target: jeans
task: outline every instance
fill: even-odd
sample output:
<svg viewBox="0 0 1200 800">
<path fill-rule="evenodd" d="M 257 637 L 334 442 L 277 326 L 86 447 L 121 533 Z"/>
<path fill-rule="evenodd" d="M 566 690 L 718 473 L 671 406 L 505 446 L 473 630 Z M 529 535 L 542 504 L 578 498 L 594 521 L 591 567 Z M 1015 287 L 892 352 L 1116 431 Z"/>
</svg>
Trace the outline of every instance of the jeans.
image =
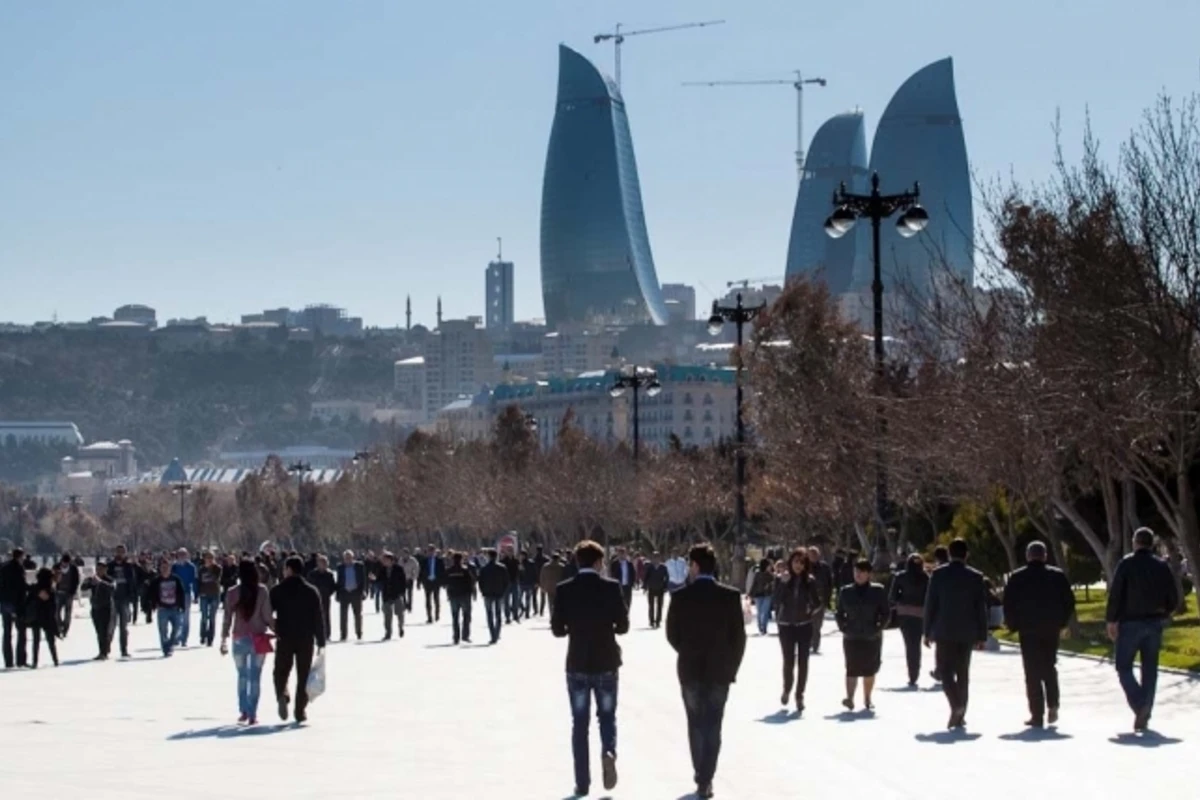
<svg viewBox="0 0 1200 800">
<path fill-rule="evenodd" d="M 1044 632 L 1021 631 L 1020 636 L 1020 646 L 1025 676 L 1027 696 L 1032 718 L 1039 721 L 1043 719 L 1046 705 L 1053 709 L 1059 706 L 1060 699 L 1056 660 L 1059 642 L 1059 632 L 1055 630 Z"/>
<path fill-rule="evenodd" d="M 965 713 L 969 697 L 969 672 L 972 652 L 975 644 L 968 642 L 936 642 L 936 668 L 943 684 L 943 689 L 952 711 Z"/>
<path fill-rule="evenodd" d="M 111 650 L 116 612 L 110 607 L 106 610 L 94 608 L 91 615 L 97 638 L 99 656 L 107 657 Z"/>
<path fill-rule="evenodd" d="M 370 599 L 374 601 L 375 609 L 376 613 L 380 613 L 382 594 L 381 587 L 378 581 L 373 581 L 370 585 L 369 593 Z"/>
<path fill-rule="evenodd" d="M 494 643 L 499 640 L 501 631 L 503 626 L 503 598 L 499 597 L 484 597 L 484 603 L 490 637 L 490 641 Z"/>
<path fill-rule="evenodd" d="M 440 621 L 440 589 L 437 583 L 426 580 L 422 583 L 425 593 L 425 602 L 427 614 L 427 622 L 432 623 L 435 619 Z"/>
<path fill-rule="evenodd" d="M 265 655 L 255 653 L 252 637 L 242 637 L 234 640 L 232 647 L 232 654 L 237 673 L 237 688 L 239 712 L 250 718 L 256 718 L 261 689 L 261 674 L 265 659 Z"/>
<path fill-rule="evenodd" d="M 210 596 L 202 595 L 198 598 L 200 615 L 200 635 L 201 645 L 212 646 L 215 636 L 215 622 L 217 609 L 219 601 L 219 597 L 215 595 Z"/>
<path fill-rule="evenodd" d="M 905 647 L 908 674 L 909 682 L 915 684 L 918 680 L 920 674 L 922 655 L 921 651 L 923 634 L 923 619 L 917 616 L 899 615 L 898 620 Z"/>
<path fill-rule="evenodd" d="M 73 610 L 75 595 L 71 593 L 61 592 L 56 592 L 56 616 L 58 629 L 62 637 L 65 638 L 69 630 L 73 614 Z"/>
<path fill-rule="evenodd" d="M 324 626 L 326 641 L 330 641 L 332 637 L 331 618 L 331 610 L 332 596 L 321 595 L 322 609 L 322 619 Z"/>
<path fill-rule="evenodd" d="M 649 623 L 652 628 L 660 627 L 662 620 L 665 591 L 648 591 L 647 594 L 649 609 Z"/>
<path fill-rule="evenodd" d="M 340 609 L 340 639 L 344 642 L 347 638 L 348 612 L 353 609 L 355 629 L 357 639 L 362 640 L 362 617 L 363 597 L 362 593 L 353 593 L 344 599 L 339 599 Z"/>
<path fill-rule="evenodd" d="M 289 639 L 277 638 L 273 672 L 274 686 L 277 700 L 288 697 L 287 685 L 294 662 L 297 677 L 294 713 L 297 720 L 304 717 L 308 702 L 307 684 L 313 661 L 315 649 L 314 642 L 310 639 L 302 643 L 296 643 Z"/>
<path fill-rule="evenodd" d="M 472 597 L 460 597 L 448 596 L 452 618 L 453 640 L 456 645 L 460 640 L 470 642 L 470 628 L 472 609 Z"/>
<path fill-rule="evenodd" d="M 754 598 L 754 602 L 756 613 L 757 625 L 761 635 L 765 635 L 768 631 L 773 602 L 773 598 L 769 595 Z"/>
<path fill-rule="evenodd" d="M 5 668 L 12 668 L 14 664 L 13 639 L 13 629 L 16 628 L 16 657 L 15 666 L 24 667 L 27 662 L 26 629 L 20 611 L 10 604 L 0 605 L 0 615 L 3 625 L 3 657 Z"/>
<path fill-rule="evenodd" d="M 535 586 L 522 584 L 520 587 L 520 595 L 523 614 L 526 619 L 529 619 L 536 610 L 536 590 Z"/>
<path fill-rule="evenodd" d="M 777 625 L 782 652 L 783 682 L 783 695 L 790 695 L 794 682 L 797 701 L 802 700 L 806 690 L 812 634 L 812 628 L 811 624 L 791 625 L 787 624 Z"/>
<path fill-rule="evenodd" d="M 511 621 L 515 621 L 520 622 L 521 616 L 521 609 L 520 600 L 521 592 L 519 583 L 510 583 L 507 595 L 507 602 L 505 614 L 506 622 Z"/>
<path fill-rule="evenodd" d="M 567 673 L 566 677 L 572 713 L 572 745 L 576 788 L 587 789 L 590 785 L 589 739 L 591 699 L 595 696 L 602 748 L 602 752 L 616 755 L 617 734 L 616 719 L 619 680 L 616 672 L 601 673 Z"/>
<path fill-rule="evenodd" d="M 714 777 L 721 746 L 721 732 L 725 707 L 730 685 L 721 683 L 684 683 L 681 687 L 688 723 L 688 736 L 696 784 L 700 786 L 711 784 Z"/>
<path fill-rule="evenodd" d="M 397 629 L 400 636 L 404 636 L 404 628 L 405 608 L 404 599 L 402 596 L 391 600 L 382 600 L 382 610 L 384 617 L 385 638 L 391 638 L 392 634 L 393 617 L 395 617 Z"/>
<path fill-rule="evenodd" d="M 177 639 L 178 644 L 183 647 L 187 648 L 190 631 L 190 615 L 192 604 L 192 599 L 189 593 L 185 592 L 183 600 L 183 606 L 178 624 L 179 628 Z"/>
<path fill-rule="evenodd" d="M 136 606 L 132 608 L 128 600 L 117 600 L 115 614 L 119 635 L 118 640 L 121 656 L 128 657 L 128 650 L 129 626 L 132 620 L 136 618 L 137 612 Z"/>
<path fill-rule="evenodd" d="M 157 622 L 161 648 L 164 656 L 169 656 L 180 639 L 183 623 L 183 609 L 159 608 L 157 612 Z"/>
<path fill-rule="evenodd" d="M 1164 624 L 1163 620 L 1138 620 L 1119 623 L 1114 659 L 1116 669 L 1129 706 L 1135 713 L 1152 710 L 1155 698 L 1159 656 L 1162 644 Z M 1139 654 L 1141 661 L 1141 684 L 1133 675 L 1134 657 Z"/>
</svg>

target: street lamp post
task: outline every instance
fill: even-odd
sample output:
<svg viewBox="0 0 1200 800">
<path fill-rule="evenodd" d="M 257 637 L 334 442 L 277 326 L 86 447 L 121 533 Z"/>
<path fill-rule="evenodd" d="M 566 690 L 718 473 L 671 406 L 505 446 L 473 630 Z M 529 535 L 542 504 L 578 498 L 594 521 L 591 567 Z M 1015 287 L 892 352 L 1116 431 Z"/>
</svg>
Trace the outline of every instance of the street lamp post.
<svg viewBox="0 0 1200 800">
<path fill-rule="evenodd" d="M 185 519 L 185 497 L 192 491 L 193 486 L 190 482 L 183 481 L 172 484 L 172 492 L 178 495 L 180 499 L 180 538 L 181 544 L 185 539 L 186 532 Z"/>
<path fill-rule="evenodd" d="M 834 210 L 823 226 L 831 238 L 840 238 L 852 229 L 859 218 L 868 218 L 872 225 L 873 269 L 872 293 L 873 307 L 873 326 L 876 391 L 880 400 L 876 408 L 875 433 L 875 448 L 876 484 L 875 491 L 876 533 L 876 548 L 882 539 L 887 516 L 888 497 L 887 480 L 883 452 L 883 440 L 886 434 L 886 416 L 882 402 L 885 356 L 884 348 L 883 293 L 880 234 L 882 221 L 899 212 L 903 212 L 897 222 L 897 233 L 905 238 L 910 238 L 925 229 L 929 221 L 929 214 L 919 203 L 919 183 L 914 183 L 913 190 L 889 195 L 882 194 L 879 189 L 880 180 L 878 173 L 872 173 L 870 194 L 858 194 L 847 192 L 843 182 L 833 198 Z"/>
<path fill-rule="evenodd" d="M 633 456 L 635 463 L 638 459 L 640 446 L 639 390 L 644 388 L 648 396 L 653 397 L 658 395 L 662 389 L 656 372 L 650 368 L 642 368 L 634 365 L 630 368 L 626 368 L 615 378 L 614 383 L 610 390 L 610 395 L 614 398 L 620 397 L 627 388 L 632 390 L 633 438 Z"/>
<path fill-rule="evenodd" d="M 298 480 L 297 485 L 297 494 L 296 517 L 299 521 L 301 513 L 301 492 L 305 474 L 313 470 L 310 463 L 298 461 L 293 463 L 288 467 L 288 471 L 295 474 Z M 291 542 L 291 549 L 295 549 L 294 533 Z M 358 453 L 356 453 L 354 461 L 358 461 Z"/>
<path fill-rule="evenodd" d="M 736 329 L 736 361 L 735 365 L 736 403 L 735 413 L 736 423 L 735 477 L 736 481 L 735 524 L 735 563 L 740 563 L 744 546 L 746 461 L 743 407 L 743 365 L 742 350 L 744 342 L 744 326 L 761 313 L 766 306 L 765 302 L 754 306 L 744 306 L 743 295 L 739 292 L 734 306 L 722 306 L 714 299 L 708 326 L 709 333 L 714 336 L 719 334 L 725 322 L 733 322 Z"/>
<path fill-rule="evenodd" d="M 17 523 L 17 538 L 16 543 L 20 546 L 24 546 L 23 535 L 23 523 L 24 509 L 22 505 L 18 504 L 14 504 L 9 507 L 16 517 Z"/>
</svg>

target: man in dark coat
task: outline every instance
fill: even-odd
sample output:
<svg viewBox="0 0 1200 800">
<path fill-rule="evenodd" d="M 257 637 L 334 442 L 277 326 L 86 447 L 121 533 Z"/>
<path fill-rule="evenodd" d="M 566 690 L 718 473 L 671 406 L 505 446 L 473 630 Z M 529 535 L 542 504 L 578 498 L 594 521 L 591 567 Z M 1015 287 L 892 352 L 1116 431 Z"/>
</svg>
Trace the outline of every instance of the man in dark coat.
<svg viewBox="0 0 1200 800">
<path fill-rule="evenodd" d="M 27 659 L 25 605 L 28 592 L 24 562 L 25 556 L 23 549 L 17 548 L 12 551 L 10 560 L 0 566 L 0 615 L 3 627 L 3 657 L 5 668 L 10 669 L 14 666 L 13 629 L 16 629 L 15 667 L 26 667 Z"/>
<path fill-rule="evenodd" d="M 1015 571 L 1010 577 L 1004 592 L 1004 615 L 1007 628 L 1018 633 L 1026 682 L 1027 695 L 1031 716 L 1026 725 L 1041 729 L 1047 720 L 1052 725 L 1057 722 L 1060 698 L 1056 661 L 1061 631 L 1066 627 L 1075 609 L 1075 598 L 1068 579 L 1060 569 L 1046 565 L 1047 549 L 1041 541 L 1033 541 L 1026 548 L 1027 565 Z"/>
<path fill-rule="evenodd" d="M 65 639 L 69 631 L 73 615 L 74 603 L 81 586 L 81 579 L 79 570 L 68 552 L 63 552 L 58 567 L 58 577 L 56 585 L 56 617 L 60 637 Z"/>
<path fill-rule="evenodd" d="M 1114 663 L 1129 706 L 1135 713 L 1134 729 L 1139 732 L 1147 730 L 1155 699 L 1159 655 L 1165 626 L 1178 607 L 1179 597 L 1175 580 L 1166 562 L 1153 554 L 1154 532 L 1148 528 L 1139 528 L 1133 536 L 1134 552 L 1124 558 L 1118 566 L 1109 588 L 1106 615 L 1108 637 L 1115 643 Z M 1141 684 L 1133 676 L 1134 657 L 1141 654 Z"/>
<path fill-rule="evenodd" d="M 367 590 L 367 576 L 364 564 L 360 561 L 356 561 L 352 551 L 346 550 L 343 554 L 342 563 L 338 565 L 336 573 L 337 579 L 337 597 L 340 607 L 340 640 L 346 641 L 347 635 L 348 612 L 353 609 L 356 636 L 361 642 L 362 636 L 362 614 L 363 600 Z"/>
<path fill-rule="evenodd" d="M 618 583 L 600 575 L 605 556 L 603 548 L 593 541 L 585 540 L 576 547 L 574 562 L 578 570 L 573 577 L 559 584 L 551 616 L 551 629 L 555 638 L 569 637 L 566 665 L 567 683 L 573 718 L 572 737 L 576 796 L 587 795 L 590 786 L 589 737 L 591 701 L 595 697 L 602 747 L 603 785 L 609 791 L 617 784 L 616 757 L 616 712 L 619 669 L 621 665 L 621 651 L 615 636 L 627 634 L 629 627 L 628 609 Z"/>
<path fill-rule="evenodd" d="M 488 561 L 480 570 L 478 583 L 479 591 L 483 597 L 491 645 L 498 642 L 503 625 L 503 610 L 505 599 L 509 590 L 509 577 L 507 569 L 498 562 L 498 555 L 496 549 L 488 549 L 484 551 Z"/>
<path fill-rule="evenodd" d="M 107 564 L 102 560 L 97 560 L 95 567 L 95 575 L 84 582 L 83 587 L 90 589 L 91 617 L 97 638 L 98 654 L 94 659 L 100 661 L 107 660 L 110 654 L 115 624 L 116 611 L 115 588 L 111 578 L 107 575 Z"/>
<path fill-rule="evenodd" d="M 968 546 L 964 540 L 956 539 L 948 547 L 950 563 L 932 573 L 927 593 L 924 614 L 925 646 L 929 647 L 936 643 L 936 664 L 951 711 L 948 729 L 964 729 L 969 695 L 969 673 L 972 650 L 983 648 L 988 636 L 988 595 L 982 574 L 966 565 Z"/>
<path fill-rule="evenodd" d="M 385 630 L 384 640 L 390 640 L 392 636 L 392 621 L 395 616 L 397 627 L 397 635 L 402 638 L 404 633 L 406 579 L 403 567 L 396 563 L 395 555 L 389 551 L 383 551 L 376 576 L 375 585 L 379 587 L 382 609 L 385 616 L 384 624 Z"/>
<path fill-rule="evenodd" d="M 659 552 L 653 552 L 645 569 L 642 583 L 647 596 L 649 608 L 649 624 L 651 628 L 657 628 L 661 626 L 664 600 L 669 583 L 669 573 L 666 565 L 662 563 Z"/>
<path fill-rule="evenodd" d="M 618 547 L 617 556 L 609 566 L 609 577 L 617 581 L 620 587 L 623 599 L 627 608 L 631 606 L 633 591 L 637 581 L 637 577 L 635 564 L 630 560 L 624 547 Z"/>
<path fill-rule="evenodd" d="M 478 592 L 475 574 L 468 565 L 463 562 L 463 553 L 453 552 L 451 558 L 451 564 L 446 570 L 444 578 L 446 593 L 451 612 L 453 640 L 456 645 L 461 641 L 470 643 L 470 628 L 472 613 L 472 604 Z"/>
<path fill-rule="evenodd" d="M 715 582 L 716 557 L 711 545 L 703 544 L 692 548 L 689 554 L 690 583 L 675 593 L 667 616 L 667 639 L 678 654 L 677 671 L 688 721 L 688 734 L 698 798 L 713 797 L 712 784 L 721 746 L 721 728 L 730 685 L 735 681 L 745 651 L 746 639 L 740 592 L 736 589 Z"/>
<path fill-rule="evenodd" d="M 541 575 L 543 568 L 552 560 L 546 554 L 544 550 L 544 546 L 539 544 L 536 548 L 535 554 L 532 560 L 535 573 L 535 592 L 537 608 L 536 612 L 538 616 L 544 616 L 547 597 L 547 594 L 541 586 Z"/>
<path fill-rule="evenodd" d="M 433 544 L 429 544 L 425 555 L 419 559 L 420 567 L 418 580 L 425 593 L 427 617 L 427 624 L 431 624 L 436 620 L 440 620 L 440 592 L 446 573 L 446 565 L 444 560 L 439 556 L 436 548 Z"/>
<path fill-rule="evenodd" d="M 116 621 L 118 632 L 118 642 L 121 658 L 128 658 L 128 626 L 136 619 L 139 612 L 139 600 L 142 596 L 142 592 L 153 576 L 146 577 L 128 558 L 126 548 L 119 544 L 115 549 L 114 558 L 109 562 L 108 571 L 114 582 L 114 599 L 116 603 Z"/>
<path fill-rule="evenodd" d="M 332 633 L 330 616 L 331 602 L 337 590 L 337 579 L 333 572 L 328 569 L 328 558 L 323 554 L 319 554 L 316 558 L 316 568 L 308 573 L 307 581 L 317 589 L 322 603 L 322 614 L 326 639 L 330 638 Z"/>
<path fill-rule="evenodd" d="M 319 654 L 327 644 L 321 597 L 317 589 L 302 577 L 304 565 L 300 556 L 289 556 L 284 563 L 283 570 L 284 579 L 270 590 L 270 602 L 275 615 L 275 631 L 277 636 L 273 675 L 280 719 L 287 720 L 290 699 L 287 690 L 289 677 L 294 663 L 296 671 L 296 700 L 293 715 L 297 723 L 306 722 L 307 684 L 314 657 L 314 651 Z"/>
</svg>

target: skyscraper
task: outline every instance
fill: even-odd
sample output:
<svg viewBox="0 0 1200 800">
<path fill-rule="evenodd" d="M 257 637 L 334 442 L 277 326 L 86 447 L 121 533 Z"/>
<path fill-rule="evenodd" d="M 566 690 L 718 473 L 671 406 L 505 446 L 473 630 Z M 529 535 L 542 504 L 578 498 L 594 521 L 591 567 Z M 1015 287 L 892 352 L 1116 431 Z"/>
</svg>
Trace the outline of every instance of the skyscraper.
<svg viewBox="0 0 1200 800">
<path fill-rule="evenodd" d="M 514 320 L 514 266 L 512 262 L 498 258 L 488 264 L 486 271 L 486 325 L 488 329 L 506 329 L 511 326 Z"/>
<path fill-rule="evenodd" d="M 893 224 L 882 225 L 881 258 L 885 290 L 892 292 L 902 280 L 918 296 L 929 296 L 945 274 L 969 283 L 973 282 L 974 228 L 971 181 L 962 122 L 956 99 L 952 59 L 946 58 L 922 68 L 901 85 L 885 109 L 876 131 L 871 153 L 870 170 L 879 173 L 881 192 L 890 193 L 908 190 L 919 180 L 921 204 L 927 209 L 931 220 L 925 230 L 909 240 L 898 235 Z M 855 283 L 868 287 L 871 279 L 871 253 L 860 248 Z"/>
<path fill-rule="evenodd" d="M 665 325 L 668 316 L 654 267 L 643 210 L 635 158 L 625 108 L 619 89 L 579 53 L 560 45 L 557 103 L 547 154 L 543 185 L 541 223 L 541 269 L 545 316 L 550 329 L 564 322 L 651 322 Z"/>
<path fill-rule="evenodd" d="M 843 182 L 850 192 L 862 192 L 867 186 L 867 153 L 862 112 L 856 111 L 833 116 L 819 128 L 812 140 L 796 200 L 788 252 L 786 271 L 787 278 L 803 276 L 824 281 L 832 294 L 842 294 L 851 290 L 854 279 L 856 252 L 862 231 L 835 240 L 826 235 L 823 224 L 831 209 L 830 202 L 834 193 Z"/>
</svg>

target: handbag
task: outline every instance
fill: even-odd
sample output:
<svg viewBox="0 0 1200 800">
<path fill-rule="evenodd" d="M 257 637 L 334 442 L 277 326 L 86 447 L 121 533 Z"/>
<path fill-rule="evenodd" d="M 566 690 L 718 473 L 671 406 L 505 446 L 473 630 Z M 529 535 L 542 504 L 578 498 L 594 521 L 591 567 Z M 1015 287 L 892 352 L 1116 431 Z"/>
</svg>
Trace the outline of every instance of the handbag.
<svg viewBox="0 0 1200 800">
<path fill-rule="evenodd" d="M 306 691 L 309 703 L 313 702 L 325 692 L 326 682 L 325 657 L 322 653 L 314 661 L 306 683 Z"/>
<path fill-rule="evenodd" d="M 255 655 L 264 655 L 273 652 L 272 638 L 268 633 L 252 634 L 252 642 Z"/>
</svg>

